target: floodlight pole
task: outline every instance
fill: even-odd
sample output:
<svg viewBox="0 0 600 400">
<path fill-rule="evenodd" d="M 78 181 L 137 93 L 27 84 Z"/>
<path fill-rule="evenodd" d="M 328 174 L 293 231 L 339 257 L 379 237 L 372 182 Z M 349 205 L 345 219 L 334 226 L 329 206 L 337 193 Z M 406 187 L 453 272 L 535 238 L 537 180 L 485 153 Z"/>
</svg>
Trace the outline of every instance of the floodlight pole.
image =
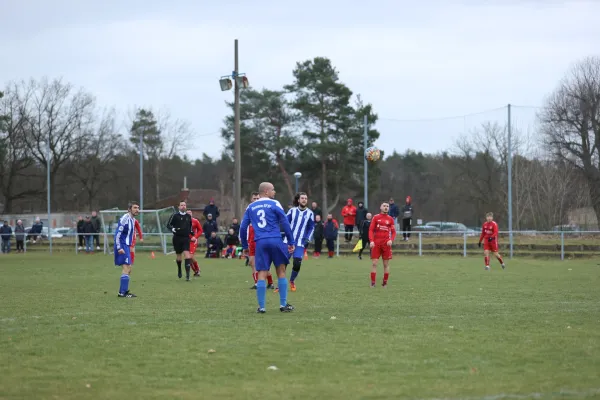
<svg viewBox="0 0 600 400">
<path fill-rule="evenodd" d="M 51 255 L 53 250 L 53 245 L 51 229 L 51 176 L 50 172 L 51 164 L 51 146 L 50 142 L 51 138 L 50 133 L 50 129 L 48 134 L 47 155 L 47 207 L 48 229 L 49 251 Z"/>
<path fill-rule="evenodd" d="M 508 152 L 507 156 L 508 190 L 508 219 L 509 241 L 509 258 L 513 259 L 513 227 L 512 223 L 513 219 L 512 200 L 512 137 L 511 114 L 511 104 L 508 104 L 507 127 L 507 142 Z"/>
<path fill-rule="evenodd" d="M 143 129 L 140 133 L 139 149 L 140 157 L 140 198 L 140 202 L 139 207 L 140 205 L 140 210 L 143 210 L 144 205 L 143 178 Z M 144 214 L 140 213 L 140 223 L 143 228 L 143 215 Z"/>
<path fill-rule="evenodd" d="M 366 157 L 366 150 L 368 147 L 368 119 L 366 114 L 365 114 L 363 123 L 364 127 L 364 149 L 363 153 L 364 165 L 364 205 L 367 210 L 368 208 L 368 163 Z"/>
<path fill-rule="evenodd" d="M 234 217 L 241 218 L 242 214 L 241 205 L 241 180 L 242 182 L 241 173 L 241 159 L 240 126 L 240 88 L 238 82 L 239 67 L 238 50 L 238 40 L 235 38 L 234 47 L 234 70 L 233 74 L 234 82 L 234 151 L 234 167 L 235 171 L 234 180 L 235 184 L 234 197 Z"/>
</svg>

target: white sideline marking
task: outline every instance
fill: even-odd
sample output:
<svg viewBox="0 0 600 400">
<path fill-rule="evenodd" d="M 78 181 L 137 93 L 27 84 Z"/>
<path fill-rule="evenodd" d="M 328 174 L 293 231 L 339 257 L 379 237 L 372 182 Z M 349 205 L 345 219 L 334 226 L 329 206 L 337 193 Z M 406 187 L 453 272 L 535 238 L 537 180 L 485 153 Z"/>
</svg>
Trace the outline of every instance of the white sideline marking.
<svg viewBox="0 0 600 400">
<path fill-rule="evenodd" d="M 544 398 L 542 399 L 570 396 L 575 396 L 579 398 L 584 397 L 588 397 L 600 394 L 600 388 L 594 388 L 581 391 L 566 389 L 559 390 L 561 391 L 541 393 L 537 392 L 526 394 L 519 394 L 503 393 L 491 395 L 486 395 L 479 397 L 455 397 L 451 398 L 447 397 L 441 398 L 423 398 L 417 400 L 492 400 L 515 399 L 537 399 Z"/>
</svg>

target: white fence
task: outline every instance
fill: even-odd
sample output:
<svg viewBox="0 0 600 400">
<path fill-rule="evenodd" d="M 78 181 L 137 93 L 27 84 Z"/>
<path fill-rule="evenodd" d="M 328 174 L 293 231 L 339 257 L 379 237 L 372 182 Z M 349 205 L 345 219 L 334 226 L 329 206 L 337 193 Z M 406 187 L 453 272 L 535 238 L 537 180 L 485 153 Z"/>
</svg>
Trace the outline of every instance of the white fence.
<svg viewBox="0 0 600 400">
<path fill-rule="evenodd" d="M 561 260 L 580 257 L 600 257 L 600 231 L 568 232 L 513 231 L 512 234 L 508 232 L 500 232 L 499 242 L 501 254 L 507 258 L 516 256 L 549 257 L 560 257 Z M 403 233 L 399 232 L 393 247 L 394 253 L 419 256 L 480 256 L 482 251 L 478 246 L 479 235 L 467 232 L 458 232 L 438 231 L 436 232 L 412 232 L 409 241 L 403 241 Z M 171 233 L 145 233 L 143 242 L 137 241 L 136 252 L 153 251 L 158 253 L 169 254 L 172 250 Z M 76 234 L 71 236 L 53 237 L 53 252 L 86 252 L 85 236 Z M 89 250 L 106 254 L 113 254 L 113 235 L 106 233 L 87 235 L 93 239 Z M 345 243 L 345 232 L 339 232 L 334 249 L 336 256 L 353 255 L 352 250 L 356 244 L 359 235 L 354 231 L 351 243 Z M 38 237 L 34 244 L 32 237 L 23 242 L 24 251 L 48 252 L 50 248 L 48 237 Z M 10 241 L 11 252 L 16 253 L 16 242 L 14 234 Z M 199 252 L 205 251 L 205 238 L 200 238 Z M 327 245 L 324 239 L 322 253 L 327 254 Z M 308 247 L 311 254 L 314 250 L 314 240 Z M 219 236 L 223 238 L 226 232 L 220 232 Z M 6 243 L 3 243 L 3 250 L 6 250 Z"/>
</svg>

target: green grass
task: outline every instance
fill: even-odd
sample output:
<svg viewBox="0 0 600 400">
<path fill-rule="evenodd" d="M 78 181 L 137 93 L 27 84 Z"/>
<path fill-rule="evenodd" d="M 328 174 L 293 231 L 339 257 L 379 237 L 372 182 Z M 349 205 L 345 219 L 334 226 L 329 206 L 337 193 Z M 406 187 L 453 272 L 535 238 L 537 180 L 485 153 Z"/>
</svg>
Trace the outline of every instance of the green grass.
<svg viewBox="0 0 600 400">
<path fill-rule="evenodd" d="M 108 256 L 26 254 L 0 257 L 0 399 L 317 399 L 488 398 L 600 398 L 600 268 L 597 260 L 564 261 L 512 260 L 504 272 L 495 264 L 491 272 L 483 271 L 481 258 L 397 257 L 393 262 L 389 288 L 368 288 L 369 262 L 348 258 L 305 261 L 298 282 L 299 292 L 290 293 L 289 300 L 296 308 L 295 313 L 283 314 L 277 310 L 278 294 L 268 293 L 268 314 L 256 315 L 255 292 L 248 289 L 250 274 L 240 260 L 202 260 L 202 278 L 189 283 L 177 281 L 172 256 L 158 256 L 153 260 L 142 254 L 133 272 L 131 290 L 140 296 L 134 300 L 116 298 L 119 275 Z M 274 364 L 278 371 L 266 370 Z"/>
</svg>

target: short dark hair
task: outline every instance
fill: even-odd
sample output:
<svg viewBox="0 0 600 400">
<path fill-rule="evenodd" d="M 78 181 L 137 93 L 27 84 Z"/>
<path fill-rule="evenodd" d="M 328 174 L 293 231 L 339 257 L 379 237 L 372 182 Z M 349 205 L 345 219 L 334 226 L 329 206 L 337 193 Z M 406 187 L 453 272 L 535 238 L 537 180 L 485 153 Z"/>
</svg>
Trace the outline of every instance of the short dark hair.
<svg viewBox="0 0 600 400">
<path fill-rule="evenodd" d="M 139 207 L 140 206 L 139 202 L 135 201 L 129 201 L 128 206 L 128 210 L 132 209 L 133 206 L 136 205 Z"/>
<path fill-rule="evenodd" d="M 294 198 L 292 203 L 294 207 L 298 207 L 299 205 L 299 200 L 302 195 L 306 196 L 308 195 L 304 192 L 298 192 L 294 197 Z"/>
<path fill-rule="evenodd" d="M 260 195 L 260 193 L 256 191 L 254 191 L 251 193 L 251 197 L 258 196 Z"/>
<path fill-rule="evenodd" d="M 178 204 L 180 205 L 181 203 L 185 203 L 187 206 L 187 202 L 185 200 L 181 200 Z"/>
</svg>

